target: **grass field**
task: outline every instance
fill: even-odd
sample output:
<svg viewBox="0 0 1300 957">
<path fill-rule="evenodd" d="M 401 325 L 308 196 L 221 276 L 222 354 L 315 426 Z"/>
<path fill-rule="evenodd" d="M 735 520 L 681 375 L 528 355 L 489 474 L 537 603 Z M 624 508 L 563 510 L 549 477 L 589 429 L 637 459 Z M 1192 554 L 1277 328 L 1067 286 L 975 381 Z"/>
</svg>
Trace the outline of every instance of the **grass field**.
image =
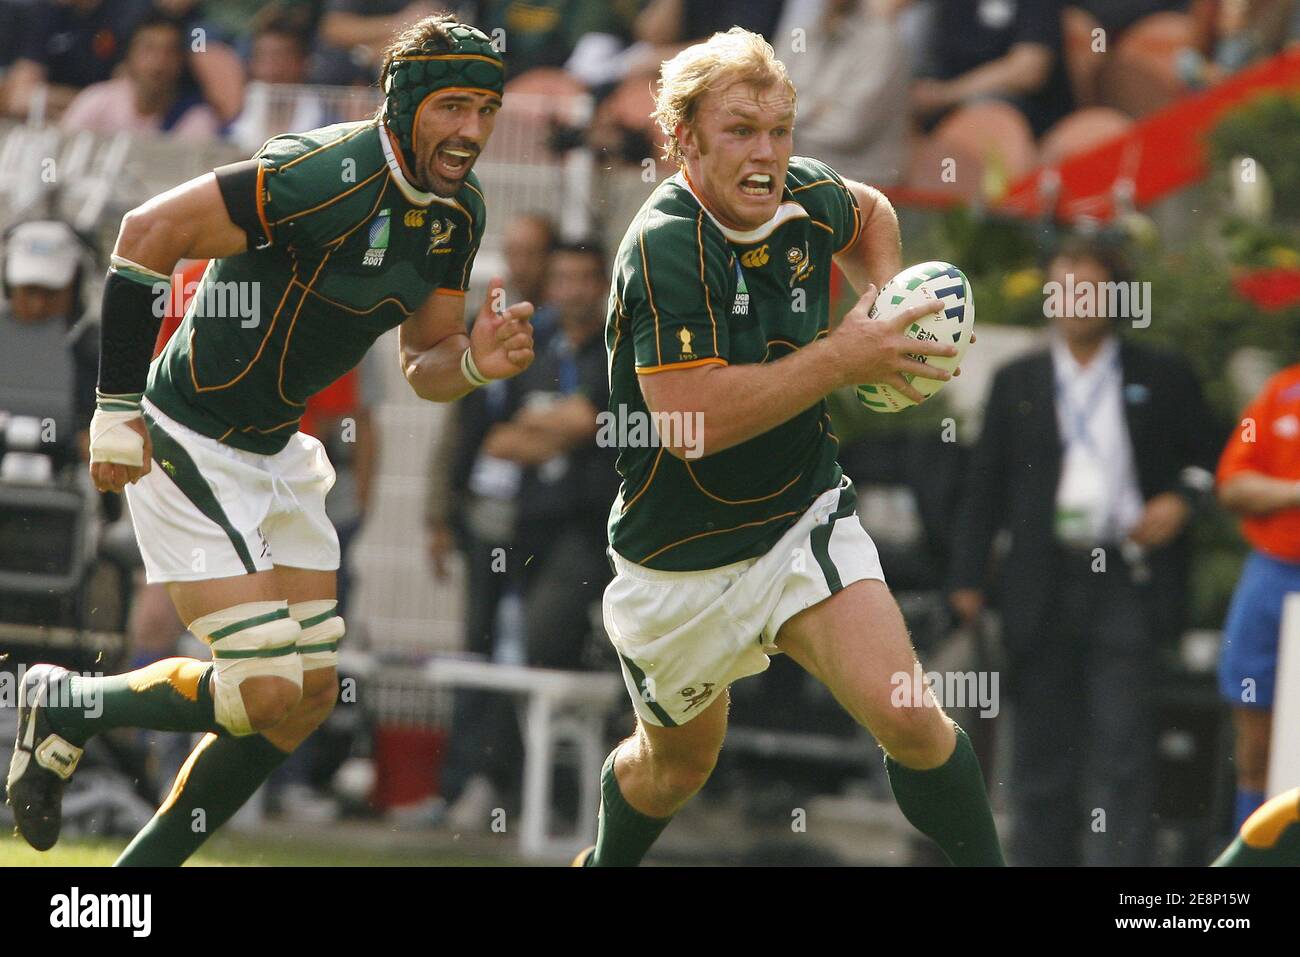
<svg viewBox="0 0 1300 957">
<path fill-rule="evenodd" d="M 500 862 L 480 855 L 458 854 L 418 847 L 403 849 L 390 847 L 372 848 L 316 842 L 299 837 L 249 836 L 219 836 L 214 837 L 187 866 L 296 866 L 317 867 L 340 866 L 479 866 L 495 864 Z M 15 835 L 0 836 L 0 867 L 108 867 L 126 845 L 127 841 L 64 841 L 48 852 L 38 853 Z"/>
</svg>

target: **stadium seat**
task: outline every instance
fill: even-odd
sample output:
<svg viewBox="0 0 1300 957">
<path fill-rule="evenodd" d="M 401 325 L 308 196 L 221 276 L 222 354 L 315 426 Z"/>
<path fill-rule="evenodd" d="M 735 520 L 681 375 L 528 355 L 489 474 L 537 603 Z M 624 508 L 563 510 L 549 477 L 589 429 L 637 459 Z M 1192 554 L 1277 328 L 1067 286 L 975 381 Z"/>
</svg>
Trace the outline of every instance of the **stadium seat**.
<svg viewBox="0 0 1300 957">
<path fill-rule="evenodd" d="M 1066 158 L 1085 151 L 1126 132 L 1135 123 L 1129 116 L 1113 108 L 1094 106 L 1077 110 L 1057 122 L 1042 138 L 1040 150 L 1042 163 L 1046 165 L 1055 164 Z"/>
<path fill-rule="evenodd" d="M 551 854 L 570 855 L 595 836 L 588 831 L 596 819 L 600 800 L 599 788 L 600 768 L 605 755 L 604 722 L 625 688 L 616 674 L 543 669 L 443 657 L 429 661 L 420 674 L 427 686 L 478 688 L 509 693 L 522 700 L 521 727 L 524 745 L 523 803 L 519 833 L 520 851 L 527 857 L 544 858 Z M 553 773 L 560 750 L 567 748 L 577 756 L 582 786 L 578 834 L 557 838 L 551 834 Z"/>
</svg>

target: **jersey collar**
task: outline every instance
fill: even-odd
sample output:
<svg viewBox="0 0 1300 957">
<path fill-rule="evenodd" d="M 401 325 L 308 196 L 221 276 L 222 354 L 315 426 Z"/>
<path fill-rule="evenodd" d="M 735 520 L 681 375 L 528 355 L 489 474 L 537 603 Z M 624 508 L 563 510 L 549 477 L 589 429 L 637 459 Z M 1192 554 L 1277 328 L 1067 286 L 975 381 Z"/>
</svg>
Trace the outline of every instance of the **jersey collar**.
<svg viewBox="0 0 1300 957">
<path fill-rule="evenodd" d="M 379 125 L 381 146 L 392 177 L 405 198 L 415 205 L 426 206 L 439 198 L 436 194 L 420 190 L 408 180 L 390 142 L 390 134 L 385 124 L 381 121 Z"/>
<path fill-rule="evenodd" d="M 669 180 L 687 190 L 690 194 L 729 241 L 740 244 L 750 244 L 758 242 L 767 237 L 785 222 L 795 219 L 808 217 L 807 211 L 797 202 L 783 201 L 777 209 L 772 218 L 765 223 L 751 230 L 741 231 L 726 226 L 717 220 L 695 191 L 684 171 L 679 169 Z"/>
</svg>

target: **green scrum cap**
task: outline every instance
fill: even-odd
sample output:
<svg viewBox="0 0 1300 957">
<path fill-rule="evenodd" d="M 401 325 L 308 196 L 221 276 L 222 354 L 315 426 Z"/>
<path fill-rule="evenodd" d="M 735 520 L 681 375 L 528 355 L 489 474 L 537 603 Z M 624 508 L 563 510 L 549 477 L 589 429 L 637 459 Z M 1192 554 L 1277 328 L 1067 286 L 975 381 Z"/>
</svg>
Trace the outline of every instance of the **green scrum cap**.
<svg viewBox="0 0 1300 957">
<path fill-rule="evenodd" d="M 415 169 L 414 134 L 420 109 L 431 95 L 451 88 L 502 96 L 504 81 L 504 63 L 488 37 L 476 28 L 465 24 L 448 24 L 446 32 L 452 43 L 448 50 L 416 49 L 392 58 L 384 78 L 385 105 L 384 114 L 386 125 L 397 137 L 403 157 L 409 168 Z"/>
</svg>

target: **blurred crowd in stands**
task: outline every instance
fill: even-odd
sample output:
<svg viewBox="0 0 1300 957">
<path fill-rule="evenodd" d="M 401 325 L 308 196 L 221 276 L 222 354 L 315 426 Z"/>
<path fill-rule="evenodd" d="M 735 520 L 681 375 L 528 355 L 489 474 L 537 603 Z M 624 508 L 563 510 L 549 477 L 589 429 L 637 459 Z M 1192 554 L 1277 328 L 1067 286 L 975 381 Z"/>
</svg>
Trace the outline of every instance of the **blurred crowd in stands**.
<svg viewBox="0 0 1300 957">
<path fill-rule="evenodd" d="M 890 0 L 489 0 L 439 3 L 392 0 L 0 0 L 0 113 L 59 122 L 68 129 L 151 130 L 193 139 L 221 137 L 255 150 L 262 130 L 308 129 L 341 119 L 327 98 L 299 89 L 272 118 L 247 116 L 249 85 L 373 86 L 380 48 L 399 26 L 446 7 L 494 37 L 508 63 L 508 90 L 561 98 L 590 93 L 596 109 L 584 129 L 557 128 L 551 142 L 557 151 L 586 144 L 609 162 L 638 164 L 657 155 L 661 134 L 648 119 L 658 64 L 684 46 L 736 23 L 770 39 L 799 89 L 799 148 L 848 175 L 883 186 L 952 187 L 952 176 L 934 158 L 960 157 L 991 138 L 1000 144 L 1002 180 L 1106 139 L 1186 92 L 1211 85 L 1300 37 L 1300 5 L 1291 0 Z"/>
</svg>

